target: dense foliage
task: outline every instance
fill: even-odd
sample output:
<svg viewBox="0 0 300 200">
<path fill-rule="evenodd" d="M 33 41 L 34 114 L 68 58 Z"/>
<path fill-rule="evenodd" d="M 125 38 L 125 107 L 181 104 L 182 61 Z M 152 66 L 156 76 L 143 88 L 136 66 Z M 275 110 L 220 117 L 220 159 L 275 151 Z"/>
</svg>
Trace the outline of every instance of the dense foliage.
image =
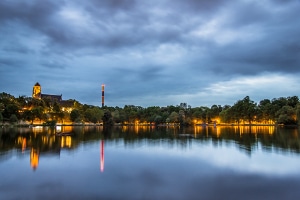
<svg viewBox="0 0 300 200">
<path fill-rule="evenodd" d="M 249 96 L 237 101 L 234 105 L 213 105 L 210 107 L 202 106 L 193 108 L 185 103 L 175 106 L 171 105 L 165 107 L 153 106 L 145 108 L 140 106 L 126 105 L 122 108 L 118 107 L 107 107 L 101 108 L 97 106 L 82 104 L 75 100 L 70 100 L 72 107 L 66 108 L 58 102 L 47 99 L 37 99 L 23 96 L 15 97 L 6 93 L 0 93 L 0 121 L 13 123 L 21 121 L 26 121 L 32 123 L 36 121 L 45 122 L 52 120 L 64 123 L 69 121 L 76 123 L 90 122 L 91 123 L 102 123 L 112 125 L 113 123 L 122 124 L 176 124 L 185 125 L 215 123 L 244 124 L 280 124 L 291 125 L 300 124 L 300 104 L 298 96 L 274 98 L 273 100 L 264 99 L 257 103 L 251 100 Z"/>
</svg>

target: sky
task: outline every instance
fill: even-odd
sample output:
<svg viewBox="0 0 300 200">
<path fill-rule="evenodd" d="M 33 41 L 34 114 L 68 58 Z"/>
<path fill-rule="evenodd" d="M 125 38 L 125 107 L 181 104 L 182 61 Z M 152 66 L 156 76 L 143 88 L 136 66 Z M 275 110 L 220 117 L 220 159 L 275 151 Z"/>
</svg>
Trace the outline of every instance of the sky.
<svg viewBox="0 0 300 200">
<path fill-rule="evenodd" d="M 300 95 L 300 0 L 138 0 L 63 0 L 59 1 L 47 0 L 0 0 L 0 92 L 6 92 L 17 97 L 22 95 L 31 96 L 33 85 L 38 81 L 42 87 L 42 94 L 61 94 L 64 100 L 75 99 L 84 104 L 101 106 L 101 85 L 105 83 L 105 106 L 115 106 L 134 105 L 143 107 L 156 106 L 178 105 L 183 102 L 193 107 L 217 105 L 231 105 L 247 96 L 257 103 L 261 100 Z"/>
</svg>

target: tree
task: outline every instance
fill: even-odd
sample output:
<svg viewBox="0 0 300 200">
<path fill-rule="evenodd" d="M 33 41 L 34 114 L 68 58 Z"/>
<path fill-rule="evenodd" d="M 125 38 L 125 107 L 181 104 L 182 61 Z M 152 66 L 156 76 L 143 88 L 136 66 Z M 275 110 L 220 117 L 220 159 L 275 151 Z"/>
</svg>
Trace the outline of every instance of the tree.
<svg viewBox="0 0 300 200">
<path fill-rule="evenodd" d="M 15 101 L 15 97 L 7 93 L 3 93 L 5 92 L 1 93 L 0 94 L 0 103 L 4 104 L 5 105 L 11 104 L 15 103 L 16 99 Z"/>
<path fill-rule="evenodd" d="M 103 124 L 104 127 L 108 127 L 113 126 L 114 123 L 113 120 L 112 116 L 110 111 L 106 110 L 105 111 L 102 118 Z"/>
<path fill-rule="evenodd" d="M 0 123 L 4 122 L 3 121 L 3 116 L 1 112 L 0 113 Z"/>
<path fill-rule="evenodd" d="M 177 113 L 174 111 L 170 114 L 169 118 L 171 123 L 178 123 L 179 121 L 179 117 L 178 113 Z"/>
<path fill-rule="evenodd" d="M 257 113 L 256 104 L 254 101 L 250 100 L 249 96 L 247 96 L 242 100 L 240 100 L 235 103 L 231 109 L 233 115 L 238 124 L 241 119 L 245 121 L 248 121 L 250 125 L 254 119 Z"/>
<path fill-rule="evenodd" d="M 299 102 L 299 100 L 298 96 L 294 96 L 290 97 L 287 97 L 287 105 L 292 107 L 295 108 Z"/>
<path fill-rule="evenodd" d="M 4 112 L 5 106 L 4 104 L 0 102 L 0 111 L 2 114 L 3 110 Z"/>
<path fill-rule="evenodd" d="M 25 110 L 23 113 L 22 118 L 27 121 L 31 121 L 32 124 L 34 119 L 35 118 L 33 113 L 32 110 Z"/>
<path fill-rule="evenodd" d="M 179 112 L 180 108 L 181 107 L 177 106 L 170 105 L 168 106 L 167 107 L 167 111 L 170 113 L 175 112 Z"/>
<path fill-rule="evenodd" d="M 179 109 L 183 109 L 186 110 L 188 106 L 187 103 L 180 103 L 179 107 L 181 108 Z"/>
<path fill-rule="evenodd" d="M 43 111 L 43 107 L 39 106 L 35 107 L 32 109 L 32 112 L 34 119 L 37 118 L 41 121 L 44 117 L 43 115 L 44 109 Z"/>
<path fill-rule="evenodd" d="M 209 111 L 208 112 L 209 117 L 210 119 L 214 119 L 218 118 L 221 111 L 222 111 L 222 107 L 220 105 L 216 106 L 218 105 L 212 105 Z"/>
<path fill-rule="evenodd" d="M 119 110 L 116 110 L 111 113 L 113 118 L 114 122 L 119 123 L 121 123 L 120 113 Z"/>
<path fill-rule="evenodd" d="M 162 116 L 158 115 L 156 115 L 154 119 L 155 125 L 156 125 L 160 124 L 164 122 Z"/>
<path fill-rule="evenodd" d="M 184 110 L 180 110 L 178 114 L 178 115 L 180 126 L 185 126 L 186 124 L 185 118 L 186 119 Z"/>
<path fill-rule="evenodd" d="M 166 118 L 166 121 L 165 121 L 168 125 L 170 122 L 170 118 Z"/>
<path fill-rule="evenodd" d="M 103 115 L 103 111 L 100 108 L 96 107 L 92 107 L 94 108 L 89 108 L 85 111 L 84 116 L 87 121 L 94 123 L 96 123 L 100 121 Z"/>
<path fill-rule="evenodd" d="M 264 99 L 260 101 L 258 105 L 257 119 L 260 121 L 266 121 L 264 122 L 271 120 L 275 120 L 275 119 L 272 114 L 272 104 L 270 100 L 268 99 Z"/>
<path fill-rule="evenodd" d="M 219 117 L 220 115 L 220 120 L 225 123 L 230 123 L 234 122 L 232 115 L 232 111 L 231 107 L 226 107 L 228 108 L 225 108 L 220 112 Z"/>
<path fill-rule="evenodd" d="M 53 105 L 53 112 L 57 113 L 61 112 L 61 107 L 57 101 L 55 101 Z"/>
<path fill-rule="evenodd" d="M 43 108 L 47 107 L 46 106 L 46 105 L 43 99 L 41 99 L 31 98 L 31 103 L 30 101 L 31 106 L 38 107 L 39 106 Z"/>
<path fill-rule="evenodd" d="M 100 108 L 96 107 L 94 107 L 93 110 L 93 115 L 92 122 L 95 123 L 100 122 L 103 116 L 103 112 Z"/>
<path fill-rule="evenodd" d="M 70 114 L 70 120 L 73 122 L 78 121 L 76 120 L 80 119 L 81 115 L 80 111 L 76 109 L 73 109 Z"/>
<path fill-rule="evenodd" d="M 298 104 L 296 108 L 297 124 L 300 125 L 300 104 Z"/>
<path fill-rule="evenodd" d="M 17 104 L 13 103 L 8 104 L 5 108 L 3 113 L 3 117 L 9 119 L 11 115 L 14 115 L 18 117 L 19 115 L 19 106 L 18 108 Z"/>
<path fill-rule="evenodd" d="M 11 123 L 15 123 L 18 122 L 18 119 L 16 115 L 14 114 L 12 114 L 9 119 L 9 120 Z"/>
<path fill-rule="evenodd" d="M 294 107 L 288 106 L 283 106 L 281 109 L 276 112 L 277 119 L 277 123 L 279 124 L 290 125 L 295 124 L 297 123 L 296 118 L 296 113 L 294 109 L 292 108 Z"/>
</svg>

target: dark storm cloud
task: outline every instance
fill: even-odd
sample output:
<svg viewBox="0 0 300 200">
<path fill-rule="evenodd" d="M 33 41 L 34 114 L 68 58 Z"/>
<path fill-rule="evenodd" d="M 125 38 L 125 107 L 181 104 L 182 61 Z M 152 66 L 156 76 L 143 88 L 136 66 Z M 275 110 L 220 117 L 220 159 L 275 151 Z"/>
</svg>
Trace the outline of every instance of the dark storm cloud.
<svg viewBox="0 0 300 200">
<path fill-rule="evenodd" d="M 228 22 L 224 23 L 232 26 L 232 28 L 244 26 L 247 26 L 255 24 L 262 24 L 269 21 L 272 17 L 272 14 L 269 9 L 258 4 L 260 2 L 247 2 L 249 3 L 237 4 L 233 6 L 234 9 L 229 13 L 230 17 L 230 21 L 226 21 Z"/>
<path fill-rule="evenodd" d="M 73 7 L 79 9 L 85 15 L 91 18 L 91 23 L 94 27 L 89 28 L 98 30 L 99 34 L 95 35 L 88 31 L 81 32 L 69 24 L 75 19 L 69 19 L 70 23 L 62 23 L 59 14 L 66 5 L 53 4 L 53 1 L 44 1 L 42 5 L 36 1 L 32 1 L 28 3 L 24 1 L 13 3 L 12 4 L 5 1 L 0 4 L 1 14 L 0 19 L 7 23 L 16 20 L 26 24 L 34 30 L 38 31 L 45 35 L 50 39 L 51 45 L 57 45 L 61 48 L 84 48 L 87 46 L 95 48 L 117 48 L 121 47 L 134 46 L 138 44 L 152 44 L 156 45 L 162 42 L 174 42 L 180 39 L 185 30 L 184 21 L 181 20 L 180 24 L 177 24 L 180 20 L 177 10 L 171 9 L 169 14 L 165 16 L 152 17 L 153 13 L 151 13 L 147 7 L 149 5 L 142 2 L 136 3 L 136 1 L 114 1 L 109 0 L 105 1 L 95 1 L 81 2 Z M 195 8 L 189 4 L 195 4 L 199 8 L 203 6 L 204 11 L 208 7 L 213 7 L 211 3 L 207 3 L 204 1 L 200 4 L 196 1 L 186 2 L 187 7 Z M 165 2 L 166 6 L 169 2 Z"/>
<path fill-rule="evenodd" d="M 11 53 L 24 54 L 30 54 L 34 53 L 33 51 L 26 47 L 22 45 L 15 43 L 17 42 L 13 42 L 9 44 L 11 45 L 10 46 L 4 47 L 2 50 L 7 53 Z"/>
<path fill-rule="evenodd" d="M 166 5 L 166 7 L 171 6 L 171 7 L 174 6 L 178 12 L 182 11 L 182 9 L 188 11 L 186 12 L 191 12 L 195 14 L 204 14 L 202 13 L 208 14 L 216 12 L 217 10 L 221 8 L 229 2 L 225 0 L 193 0 L 177 1 L 167 0 L 169 1 L 165 1 Z"/>
<path fill-rule="evenodd" d="M 50 45 L 56 45 L 60 48 L 84 48 L 87 46 L 94 48 L 116 48 L 130 46 L 134 46 L 138 44 L 153 43 L 156 45 L 161 42 L 176 41 L 179 37 L 181 32 L 180 27 L 172 26 L 172 24 L 163 24 L 166 23 L 175 23 L 177 19 L 175 17 L 177 13 L 173 14 L 172 19 L 167 16 L 162 18 L 150 18 L 151 13 L 148 12 L 146 7 L 142 3 L 138 5 L 135 1 L 122 1 L 116 0 L 114 1 L 108 0 L 106 1 L 98 1 L 78 2 L 78 5 L 72 6 L 91 19 L 91 25 L 90 30 L 95 29 L 99 34 L 94 35 L 88 30 L 83 31 L 70 25 L 74 19 L 69 19 L 69 23 L 63 23 L 59 13 L 67 6 L 64 4 L 56 4 L 51 1 L 44 1 L 42 5 L 36 1 L 27 2 L 25 1 L 18 1 L 15 3 L 8 3 L 8 1 L 4 1 L 0 3 L 0 19 L 5 23 L 13 23 L 16 21 L 26 24 L 34 30 L 38 31 L 48 37 Z M 153 22 L 157 22 L 159 27 L 153 26 Z"/>
<path fill-rule="evenodd" d="M 22 21 L 32 26 L 33 27 L 38 27 L 47 26 L 46 22 L 50 22 L 49 20 L 54 13 L 59 9 L 60 4 L 56 3 L 56 4 L 52 1 L 46 0 L 42 2 L 37 1 L 37 0 L 22 1 L 12 0 L 14 1 L 4 0 L 0 2 L 0 20 L 5 22 L 6 21 Z"/>
<path fill-rule="evenodd" d="M 218 49 L 219 51 L 213 52 L 215 53 L 213 57 L 217 58 L 217 62 L 215 61 L 211 61 L 212 67 L 215 71 L 226 73 L 253 74 L 258 74 L 262 72 L 267 71 L 285 72 L 290 73 L 299 72 L 300 56 L 300 46 L 296 43 L 299 43 L 300 41 L 291 42 L 291 43 L 283 41 L 281 42 L 277 40 L 268 42 L 265 40 L 258 44 L 246 47 L 241 46 L 237 45 L 231 45 Z"/>
<path fill-rule="evenodd" d="M 50 40 L 56 44 L 58 44 L 62 47 L 65 45 L 69 45 L 72 47 L 77 44 L 78 45 L 88 44 L 83 42 L 79 39 L 81 39 L 75 31 L 63 25 L 57 17 L 58 12 L 62 9 L 62 5 L 57 5 L 53 4 L 53 1 L 43 1 L 43 3 L 39 3 L 36 1 L 16 1 L 12 3 L 8 1 L 0 1 L 0 20 L 5 24 L 13 23 L 17 22 L 25 24 L 30 27 L 34 30 L 38 31 L 42 34 L 45 34 Z M 82 40 L 87 41 L 89 40 Z"/>
<path fill-rule="evenodd" d="M 126 96 L 128 95 L 132 97 L 137 96 L 143 95 L 151 93 L 155 88 L 157 94 L 162 92 L 166 87 L 159 88 L 159 85 L 164 86 L 166 82 L 165 77 L 163 73 L 163 68 L 158 66 L 143 66 L 138 69 L 133 69 L 119 68 L 107 77 L 111 77 L 106 80 L 109 85 L 109 87 L 113 88 L 114 93 L 118 94 L 121 96 Z M 125 91 L 122 86 L 129 87 Z M 113 80 L 113 78 L 117 77 L 118 81 Z"/>
<path fill-rule="evenodd" d="M 10 68 L 15 68 L 15 67 L 20 65 L 21 63 L 20 61 L 14 60 L 7 58 L 1 58 L 0 56 L 0 69 L 4 69 L 2 70 L 6 69 L 6 70 Z"/>
<path fill-rule="evenodd" d="M 248 51 L 247 52 L 243 51 L 237 52 L 233 54 L 239 57 L 231 61 L 235 64 L 240 68 L 245 66 L 245 69 L 239 71 L 245 74 L 255 74 L 259 73 L 263 71 L 273 71 L 291 73 L 299 72 L 300 56 L 299 50 L 299 46 L 292 44 L 278 44 L 274 43 L 273 45 L 268 46 L 268 48 L 261 47 L 251 48 L 252 52 Z M 235 70 L 235 66 L 231 69 Z M 231 57 L 234 55 L 228 55 Z M 250 68 L 246 68 L 248 65 Z"/>
<path fill-rule="evenodd" d="M 106 11 L 110 12 L 124 10 L 126 11 L 132 9 L 136 6 L 136 0 L 91 0 L 90 3 L 88 1 L 87 3 L 90 8 L 94 8 L 98 9 L 105 8 L 106 10 Z"/>
<path fill-rule="evenodd" d="M 139 73 L 140 80 L 143 81 L 151 81 L 157 79 L 163 79 L 164 75 L 163 76 L 162 71 L 163 67 L 161 66 L 152 66 L 151 68 L 147 66 L 143 66 Z"/>
<path fill-rule="evenodd" d="M 300 38 L 296 36 L 300 34 L 300 26 L 296 19 L 299 15 L 298 11 L 300 7 L 299 3 L 290 4 L 286 3 L 286 7 L 274 7 L 274 9 L 279 9 L 277 15 L 274 15 L 273 9 L 263 8 L 257 5 L 252 2 L 251 5 L 237 5 L 234 14 L 231 13 L 231 22 L 225 23 L 225 27 L 238 29 L 249 26 L 254 28 L 248 30 L 253 32 L 253 35 L 257 34 L 259 39 L 250 40 L 246 42 L 242 41 L 238 38 L 234 41 L 226 45 L 219 46 L 217 45 L 213 46 L 208 52 L 211 53 L 211 69 L 223 73 L 258 74 L 265 71 L 274 72 L 285 72 L 292 73 L 300 71 L 299 65 L 300 63 L 300 50 L 299 46 L 300 42 Z"/>
<path fill-rule="evenodd" d="M 287 5 L 288 4 L 297 2 L 297 0 L 296 1 L 294 0 L 274 0 L 270 1 L 273 2 L 277 3 L 281 5 Z"/>
<path fill-rule="evenodd" d="M 155 0 L 151 1 L 135 0 L 91 0 L 87 1 L 73 0 L 56 1 L 46 0 L 1 0 L 0 5 L 0 68 L 16 69 L 16 74 L 31 73 L 27 88 L 43 77 L 44 84 L 51 85 L 67 85 L 72 87 L 76 79 L 81 82 L 77 88 L 86 91 L 91 88 L 96 91 L 98 82 L 107 83 L 113 98 L 141 99 L 152 94 L 165 95 L 174 98 L 185 95 L 189 98 L 194 95 L 202 94 L 215 85 L 246 76 L 259 76 L 265 73 L 281 74 L 282 76 L 300 73 L 300 27 L 299 20 L 300 1 L 267 0 L 263 1 L 253 0 L 244 1 L 240 0 L 227 1 L 223 0 Z M 93 91 L 88 91 L 89 95 L 79 94 L 83 97 L 92 97 Z M 62 93 L 72 95 L 68 90 Z M 1 79 L 5 76 L 5 72 L 0 75 Z"/>
<path fill-rule="evenodd" d="M 52 69 L 56 68 L 60 69 L 64 69 L 65 67 L 65 65 L 64 64 L 59 62 L 55 60 L 47 60 L 43 62 L 40 64 L 48 68 Z"/>
</svg>

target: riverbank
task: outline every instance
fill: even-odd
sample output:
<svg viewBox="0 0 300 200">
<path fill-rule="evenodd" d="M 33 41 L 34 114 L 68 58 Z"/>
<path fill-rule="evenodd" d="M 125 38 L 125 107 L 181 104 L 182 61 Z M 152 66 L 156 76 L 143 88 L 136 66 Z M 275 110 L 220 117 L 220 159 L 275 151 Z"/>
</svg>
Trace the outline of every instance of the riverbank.
<svg viewBox="0 0 300 200">
<path fill-rule="evenodd" d="M 46 126 L 44 127 L 51 126 L 103 126 L 103 123 L 87 123 L 89 122 L 83 123 L 51 123 L 30 123 L 26 122 L 12 123 L 4 122 L 6 123 L 0 123 L 0 127 L 27 127 Z M 300 125 L 294 125 L 274 124 L 243 124 L 223 123 L 214 124 L 212 123 L 207 123 L 205 124 L 198 124 L 188 125 L 191 126 L 206 127 L 229 126 L 235 126 L 237 127 L 242 126 L 240 127 L 247 126 L 270 126 L 289 127 L 297 127 Z M 156 125 L 151 123 L 133 124 L 135 123 L 129 124 L 125 124 L 117 123 L 119 124 L 114 124 L 114 126 L 148 126 L 167 127 L 180 127 L 179 123 L 162 124 Z"/>
</svg>

